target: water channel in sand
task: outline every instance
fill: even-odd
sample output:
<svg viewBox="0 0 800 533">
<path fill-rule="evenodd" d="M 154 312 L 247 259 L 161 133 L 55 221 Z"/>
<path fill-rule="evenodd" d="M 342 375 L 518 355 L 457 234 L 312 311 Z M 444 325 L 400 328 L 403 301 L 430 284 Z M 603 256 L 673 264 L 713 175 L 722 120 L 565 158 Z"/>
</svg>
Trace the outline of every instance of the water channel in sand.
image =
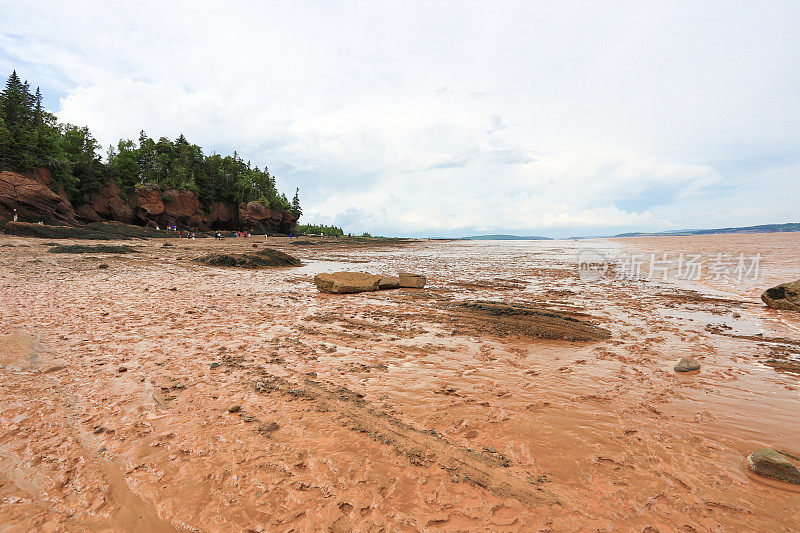
<svg viewBox="0 0 800 533">
<path fill-rule="evenodd" d="M 518 530 L 793 530 L 800 521 L 800 494 L 788 486 L 755 478 L 744 465 L 745 454 L 764 444 L 800 456 L 800 373 L 766 364 L 776 358 L 796 360 L 798 346 L 775 339 L 798 340 L 798 316 L 766 309 L 757 297 L 765 287 L 798 278 L 800 234 L 763 234 L 577 241 L 421 241 L 406 243 L 292 245 L 278 239 L 273 245 L 304 260 L 304 267 L 259 271 L 203 267 L 188 260 L 211 250 L 246 251 L 261 240 L 237 239 L 138 243 L 139 253 L 123 256 L 53 255 L 42 240 L 0 236 L 0 353 L 0 522 L 13 529 L 124 530 L 143 526 L 155 530 Z M 582 283 L 575 259 L 587 249 L 612 258 L 633 254 L 761 254 L 757 279 L 636 280 L 612 275 Z M 588 314 L 590 321 L 611 331 L 611 339 L 588 343 L 544 339 L 481 328 L 452 319 L 453 305 L 480 299 Z M 312 274 L 336 270 L 426 272 L 430 283 L 424 289 L 337 296 L 317 293 Z M 698 358 L 704 367 L 694 375 L 676 375 L 671 366 L 684 354 Z M 65 359 L 67 368 L 43 374 L 54 358 Z M 242 406 L 238 414 L 226 411 L 234 401 Z"/>
</svg>

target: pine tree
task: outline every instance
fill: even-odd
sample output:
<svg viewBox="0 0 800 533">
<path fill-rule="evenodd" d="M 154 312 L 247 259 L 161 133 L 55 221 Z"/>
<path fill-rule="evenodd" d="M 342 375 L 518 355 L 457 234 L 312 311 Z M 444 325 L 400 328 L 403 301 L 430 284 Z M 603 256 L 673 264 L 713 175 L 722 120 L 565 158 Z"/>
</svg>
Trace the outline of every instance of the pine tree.
<svg viewBox="0 0 800 533">
<path fill-rule="evenodd" d="M 302 214 L 302 210 L 300 205 L 299 196 L 299 188 L 296 188 L 296 192 L 293 198 L 291 206 L 291 211 L 298 220 Z"/>
</svg>

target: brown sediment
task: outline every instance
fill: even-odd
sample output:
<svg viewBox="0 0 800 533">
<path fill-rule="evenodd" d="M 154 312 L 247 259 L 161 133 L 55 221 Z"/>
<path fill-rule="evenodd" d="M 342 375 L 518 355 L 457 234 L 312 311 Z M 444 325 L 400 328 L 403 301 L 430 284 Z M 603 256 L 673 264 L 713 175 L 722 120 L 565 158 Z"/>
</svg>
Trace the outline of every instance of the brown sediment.
<svg viewBox="0 0 800 533">
<path fill-rule="evenodd" d="M 702 294 L 695 291 L 677 290 L 671 293 L 663 292 L 656 293 L 655 296 L 679 301 L 684 303 L 689 302 L 695 303 L 718 304 L 733 306 L 739 306 L 751 303 L 747 301 L 716 297 Z"/>
<path fill-rule="evenodd" d="M 800 382 L 793 370 L 774 371 L 798 359 L 800 318 L 768 309 L 757 299 L 763 289 L 795 276 L 799 235 L 625 240 L 625 245 L 694 252 L 736 246 L 730 252 L 763 253 L 763 279 L 740 286 L 706 283 L 674 285 L 608 279 L 582 284 L 573 261 L 581 246 L 617 246 L 607 242 L 488 243 L 309 239 L 314 245 L 289 245 L 289 239 L 270 238 L 267 245 L 302 259 L 302 267 L 256 270 L 208 267 L 190 260 L 201 255 L 250 253 L 264 238 L 178 240 L 137 242 L 138 254 L 113 255 L 47 254 L 47 241 L 0 235 L 0 523 L 11 530 L 127 531 L 134 530 L 320 530 L 637 531 L 792 530 L 800 520 L 796 490 L 750 473 L 745 457 L 762 445 L 798 456 L 800 432 L 796 419 Z M 419 271 L 429 277 L 425 289 L 370 292 L 348 297 L 318 293 L 312 279 L 319 272 L 362 269 L 377 272 Z M 694 375 L 674 373 L 675 362 L 688 355 L 703 365 Z"/>
<path fill-rule="evenodd" d="M 412 465 L 419 466 L 437 465 L 449 473 L 454 482 L 463 481 L 482 488 L 501 498 L 514 498 L 524 503 L 557 504 L 558 498 L 548 490 L 540 486 L 543 481 L 530 478 L 511 469 L 512 463 L 507 457 L 493 449 L 474 450 L 458 446 L 448 441 L 433 429 L 420 430 L 383 411 L 373 408 L 362 394 L 351 391 L 344 387 L 333 390 L 319 382 L 306 378 L 301 387 L 265 372 L 260 372 L 265 381 L 255 381 L 254 388 L 259 392 L 268 393 L 275 392 L 316 402 L 319 409 L 345 419 L 345 423 L 354 430 L 367 435 L 373 440 L 391 446 L 397 454 L 407 458 Z"/>
</svg>

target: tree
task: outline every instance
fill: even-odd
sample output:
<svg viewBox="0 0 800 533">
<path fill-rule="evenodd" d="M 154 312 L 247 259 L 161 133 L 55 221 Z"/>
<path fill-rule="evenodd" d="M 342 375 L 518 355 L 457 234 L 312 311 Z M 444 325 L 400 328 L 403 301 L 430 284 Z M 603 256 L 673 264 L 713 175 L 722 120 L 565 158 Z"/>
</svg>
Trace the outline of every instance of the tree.
<svg viewBox="0 0 800 533">
<path fill-rule="evenodd" d="M 133 140 L 119 140 L 113 160 L 110 153 L 108 163 L 109 169 L 120 187 L 126 191 L 133 190 L 139 183 L 140 177 L 139 156 L 139 152 Z"/>
<path fill-rule="evenodd" d="M 227 156 L 215 154 L 205 156 L 201 147 L 190 143 L 182 133 L 173 141 L 165 137 L 154 140 L 141 130 L 138 141 L 123 139 L 109 147 L 105 164 L 99 156 L 100 147 L 88 128 L 58 123 L 55 116 L 44 108 L 41 90 L 37 87 L 35 91 L 13 71 L 0 92 L 0 170 L 28 171 L 38 167 L 47 167 L 52 173 L 54 190 L 60 194 L 62 185 L 72 202 L 78 203 L 113 178 L 125 192 L 149 182 L 164 188 L 180 188 L 193 190 L 205 207 L 214 201 L 236 202 L 259 201 L 273 209 L 290 210 L 297 215 L 301 214 L 298 188 L 292 203 L 276 189 L 275 179 L 264 164 L 263 170 L 242 158 L 237 152 Z"/>
<path fill-rule="evenodd" d="M 147 181 L 153 181 L 157 178 L 155 142 L 147 136 L 144 130 L 141 129 L 139 139 L 138 159 L 139 179 L 140 186 Z"/>
<path fill-rule="evenodd" d="M 36 162 L 34 151 L 35 146 L 33 122 L 33 113 L 34 97 L 30 95 L 28 83 L 21 81 L 17 74 L 13 71 L 0 95 L 0 118 L 2 118 L 5 131 L 1 134 L 3 145 L 0 149 L 3 159 L 0 163 L 5 168 L 13 168 L 25 171 L 29 170 L 35 166 Z"/>
<path fill-rule="evenodd" d="M 296 192 L 293 198 L 291 208 L 291 212 L 298 220 L 302 214 L 302 210 L 300 205 L 299 196 L 299 188 L 296 188 Z"/>
</svg>

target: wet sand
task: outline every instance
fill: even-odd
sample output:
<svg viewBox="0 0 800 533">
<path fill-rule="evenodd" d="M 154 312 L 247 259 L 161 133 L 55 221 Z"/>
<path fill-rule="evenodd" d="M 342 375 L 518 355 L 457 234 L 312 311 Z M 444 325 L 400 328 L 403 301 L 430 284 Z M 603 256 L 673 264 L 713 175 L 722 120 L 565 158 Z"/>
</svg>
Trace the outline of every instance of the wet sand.
<svg viewBox="0 0 800 533">
<path fill-rule="evenodd" d="M 800 456 L 800 373 L 765 363 L 777 357 L 792 361 L 800 349 L 800 317 L 766 309 L 757 297 L 766 286 L 799 278 L 800 233 L 579 241 L 436 242 L 291 245 L 275 238 L 270 245 L 303 259 L 305 266 L 254 271 L 202 266 L 190 260 L 211 252 L 247 252 L 264 245 L 263 238 L 135 243 L 140 252 L 126 255 L 49 254 L 42 239 L 0 236 L 0 530 L 17 531 L 440 531 L 794 531 L 800 523 L 800 489 L 755 477 L 745 466 L 745 455 L 762 444 Z M 606 278 L 582 284 L 574 258 L 586 247 L 608 252 L 760 252 L 761 278 L 741 285 L 707 280 L 667 283 Z M 554 340 L 457 314 L 460 302 L 498 301 L 576 316 L 611 335 L 593 340 Z M 313 274 L 339 270 L 379 272 L 419 271 L 428 275 L 427 287 L 351 295 L 320 295 L 313 285 Z M 671 366 L 687 354 L 703 363 L 699 373 L 676 375 Z"/>
</svg>

